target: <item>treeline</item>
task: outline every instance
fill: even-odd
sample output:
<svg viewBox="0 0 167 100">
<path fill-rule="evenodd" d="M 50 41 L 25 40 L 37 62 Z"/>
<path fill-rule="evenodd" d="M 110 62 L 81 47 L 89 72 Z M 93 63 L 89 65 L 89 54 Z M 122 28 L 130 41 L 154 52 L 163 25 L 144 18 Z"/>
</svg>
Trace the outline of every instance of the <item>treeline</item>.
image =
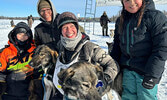
<svg viewBox="0 0 167 100">
<path fill-rule="evenodd" d="M 0 19 L 8 19 L 13 20 L 11 19 L 16 20 L 27 20 L 28 17 L 12 17 L 0 16 Z M 34 17 L 33 16 L 34 20 L 39 20 L 39 17 Z"/>
<path fill-rule="evenodd" d="M 82 17 L 81 19 L 81 17 L 77 19 L 81 22 L 86 22 L 84 21 L 89 22 L 93 22 L 91 21 L 99 22 L 100 20 L 100 18 L 86 18 Z M 118 17 L 120 16 L 120 12 L 116 15 L 115 15 L 110 18 L 109 18 L 111 22 L 115 22 Z M 167 11 L 163 10 L 165 11 L 161 11 L 167 16 Z"/>
<path fill-rule="evenodd" d="M 88 18 L 80 17 L 78 18 L 79 22 L 94 22 L 92 21 L 99 22 L 100 20 L 100 18 Z M 13 20 L 11 19 L 16 20 L 27 20 L 28 17 L 10 17 L 0 16 L 0 19 L 10 19 Z M 116 15 L 115 15 L 110 18 L 109 18 L 111 22 L 115 22 L 118 17 L 119 17 L 120 13 Z M 34 17 L 33 16 L 34 20 L 39 20 L 39 17 Z M 167 16 L 167 11 L 163 10 L 165 11 L 161 11 Z"/>
<path fill-rule="evenodd" d="M 100 20 L 100 18 L 87 18 L 82 17 L 78 18 L 78 21 L 81 22 L 94 22 L 92 21 L 99 22 Z M 111 16 L 113 17 L 109 18 L 111 22 L 115 22 L 118 16 Z"/>
<path fill-rule="evenodd" d="M 95 21 L 96 22 L 100 22 L 100 18 L 87 18 L 82 17 L 78 18 L 78 21 L 81 22 L 91 22 Z M 115 22 L 116 20 L 119 16 L 120 15 L 114 15 L 116 16 L 111 16 L 113 17 L 109 18 L 111 22 Z"/>
</svg>

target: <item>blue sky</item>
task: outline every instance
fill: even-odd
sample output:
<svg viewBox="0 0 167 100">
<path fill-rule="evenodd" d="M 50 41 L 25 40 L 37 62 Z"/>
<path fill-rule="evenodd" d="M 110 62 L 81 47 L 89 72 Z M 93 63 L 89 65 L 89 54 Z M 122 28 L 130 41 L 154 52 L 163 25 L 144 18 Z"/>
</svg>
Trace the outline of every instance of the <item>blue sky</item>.
<svg viewBox="0 0 167 100">
<path fill-rule="evenodd" d="M 17 17 L 26 17 L 30 15 L 31 13 L 34 16 L 38 17 L 39 16 L 37 12 L 37 6 L 36 8 L 37 2 L 39 0 L 1 0 L 0 7 L 0 16 Z M 65 11 L 69 11 L 72 12 L 77 15 L 79 13 L 81 17 L 84 17 L 85 13 L 85 10 L 86 0 L 52 0 L 52 1 L 55 6 L 58 13 L 61 13 Z M 108 6 L 106 7 L 97 7 L 96 10 L 96 17 L 100 17 L 104 10 L 105 11 L 106 11 L 109 17 L 113 16 L 114 15 L 118 14 L 118 11 L 122 8 L 119 6 Z M 162 11 L 165 10 L 167 11 L 167 4 L 165 5 L 160 5 L 156 6 L 156 8 Z"/>
</svg>

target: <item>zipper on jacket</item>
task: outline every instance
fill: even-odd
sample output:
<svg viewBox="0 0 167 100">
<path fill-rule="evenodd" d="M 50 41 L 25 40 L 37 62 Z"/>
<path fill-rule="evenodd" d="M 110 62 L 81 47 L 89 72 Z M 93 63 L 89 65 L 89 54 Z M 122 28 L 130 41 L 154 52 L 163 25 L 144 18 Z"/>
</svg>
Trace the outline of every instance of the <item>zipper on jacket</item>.
<svg viewBox="0 0 167 100">
<path fill-rule="evenodd" d="M 123 45 L 125 43 L 124 39 L 125 41 L 124 37 L 124 33 L 123 31 L 122 37 L 122 41 Z"/>
<path fill-rule="evenodd" d="M 132 42 L 133 44 L 134 39 L 133 41 L 133 32 L 132 31 L 134 30 L 130 31 L 130 27 L 131 19 L 127 25 L 126 31 L 127 35 L 126 34 L 127 38 L 127 43 L 126 48 L 127 54 L 128 54 L 130 58 L 129 58 L 126 63 L 129 67 L 130 59 L 131 61 L 130 50 L 130 46 Z M 130 32 L 131 32 L 131 33 L 130 34 Z M 131 40 L 131 43 L 130 42 Z"/>
<path fill-rule="evenodd" d="M 129 49 L 130 44 L 129 37 L 129 29 L 130 21 L 127 25 L 126 34 L 127 32 L 126 36 L 127 40 L 126 50 L 128 55 L 130 54 Z"/>
<path fill-rule="evenodd" d="M 131 33 L 131 45 L 133 45 L 134 41 L 134 30 L 132 30 Z"/>
<path fill-rule="evenodd" d="M 52 22 L 51 26 L 51 30 L 52 38 L 51 37 L 52 41 L 55 41 L 54 34 L 55 36 L 54 31 L 54 27 Z"/>
</svg>

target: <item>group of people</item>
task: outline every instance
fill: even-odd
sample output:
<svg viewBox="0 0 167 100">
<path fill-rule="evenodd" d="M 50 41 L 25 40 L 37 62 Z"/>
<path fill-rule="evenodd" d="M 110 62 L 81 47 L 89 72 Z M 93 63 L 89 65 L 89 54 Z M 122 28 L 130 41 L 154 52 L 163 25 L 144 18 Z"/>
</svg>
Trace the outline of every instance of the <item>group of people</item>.
<svg viewBox="0 0 167 100">
<path fill-rule="evenodd" d="M 12 29 L 8 36 L 9 40 L 8 42 L 9 46 L 4 49 L 1 53 L 0 58 L 0 94 L 2 91 L 2 100 L 27 100 L 30 94 L 28 89 L 30 81 L 33 79 L 40 77 L 38 69 L 33 69 L 32 71 L 37 74 L 28 75 L 23 69 L 29 68 L 27 66 L 33 55 L 34 49 L 40 45 L 44 44 L 49 46 L 52 49 L 58 51 L 59 55 L 55 66 L 60 66 L 56 68 L 67 68 L 72 64 L 79 61 L 86 61 L 90 62 L 94 64 L 98 64 L 103 67 L 105 79 L 106 83 L 112 82 L 115 78 L 119 72 L 123 72 L 123 81 L 122 85 L 123 89 L 122 96 L 122 100 L 157 100 L 157 85 L 161 79 L 167 57 L 167 19 L 163 13 L 155 9 L 155 6 L 153 0 L 121 0 L 122 6 L 121 16 L 117 19 L 115 26 L 115 31 L 113 49 L 109 55 L 101 48 L 96 44 L 90 42 L 89 36 L 84 33 L 80 31 L 78 21 L 76 17 L 73 13 L 69 12 L 63 12 L 62 14 L 58 14 L 53 4 L 50 0 L 39 0 L 37 6 L 37 10 L 40 17 L 41 23 L 35 27 L 34 39 L 31 30 L 26 23 L 22 22 L 18 23 L 13 30 Z M 55 68 L 52 81 L 57 89 L 55 95 L 50 97 L 50 100 L 63 100 L 63 94 L 62 90 L 58 88 L 58 80 L 57 73 L 61 70 Z M 39 100 L 43 100 L 43 93 L 40 91 L 44 91 L 42 87 L 42 82 L 39 78 L 35 83 L 41 83 L 41 88 L 38 88 L 36 93 L 39 93 Z M 5 85 L 7 87 L 4 89 Z M 119 65 L 118 67 L 117 62 Z"/>
<path fill-rule="evenodd" d="M 30 15 L 29 17 L 28 15 L 27 22 L 28 25 L 31 29 L 32 27 L 32 25 L 34 21 L 34 19 L 32 15 Z M 13 19 L 10 21 L 11 27 L 15 27 L 14 20 Z"/>
</svg>

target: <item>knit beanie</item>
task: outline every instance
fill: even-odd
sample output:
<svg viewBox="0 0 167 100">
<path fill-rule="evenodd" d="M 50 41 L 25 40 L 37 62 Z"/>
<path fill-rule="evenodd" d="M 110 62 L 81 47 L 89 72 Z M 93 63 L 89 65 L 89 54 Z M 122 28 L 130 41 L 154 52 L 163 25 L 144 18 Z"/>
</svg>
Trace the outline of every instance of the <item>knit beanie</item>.
<svg viewBox="0 0 167 100">
<path fill-rule="evenodd" d="M 65 12 L 61 14 L 58 16 L 58 18 L 57 23 L 59 31 L 61 32 L 61 28 L 64 24 L 71 23 L 73 23 L 76 27 L 78 31 L 78 26 L 79 26 L 78 24 L 78 20 L 74 14 L 70 12 Z"/>
<path fill-rule="evenodd" d="M 51 8 L 51 6 L 47 0 L 41 0 L 41 1 L 38 6 L 38 8 L 39 12 L 42 8 Z"/>
</svg>

